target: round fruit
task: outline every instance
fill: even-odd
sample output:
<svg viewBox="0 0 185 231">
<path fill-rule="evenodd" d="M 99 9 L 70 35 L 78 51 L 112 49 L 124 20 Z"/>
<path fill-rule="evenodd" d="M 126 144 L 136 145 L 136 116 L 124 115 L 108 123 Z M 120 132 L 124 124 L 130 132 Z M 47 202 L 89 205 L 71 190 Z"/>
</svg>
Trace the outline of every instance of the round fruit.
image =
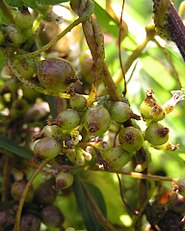
<svg viewBox="0 0 185 231">
<path fill-rule="evenodd" d="M 32 28 L 34 20 L 33 16 L 30 13 L 27 8 L 24 8 L 20 11 L 18 11 L 15 17 L 15 22 L 18 27 L 23 30 L 27 29 Z"/>
<path fill-rule="evenodd" d="M 52 159 L 54 158 L 60 153 L 61 149 L 60 143 L 58 141 L 51 137 L 45 137 L 43 138 L 37 142 L 34 148 L 34 152 L 37 157 Z"/>
<path fill-rule="evenodd" d="M 61 227 L 61 225 L 62 225 L 64 221 L 64 217 L 60 210 L 55 206 L 51 205 L 49 205 L 45 207 L 41 210 L 41 218 L 44 224 L 48 225 L 46 226 L 55 227 Z"/>
<path fill-rule="evenodd" d="M 57 138 L 59 138 L 63 135 L 62 134 L 61 128 L 56 125 L 48 125 L 44 126 L 44 127 L 41 132 L 42 135 L 45 136 Z"/>
<path fill-rule="evenodd" d="M 167 142 L 169 138 L 169 129 L 160 124 L 156 122 L 151 122 L 147 128 L 145 132 L 145 137 L 148 142 L 153 145 L 161 145 Z"/>
<path fill-rule="evenodd" d="M 64 111 L 63 111 L 57 116 L 56 120 L 53 121 L 55 121 L 57 126 L 58 126 L 63 130 L 71 130 L 77 127 L 80 123 L 80 116 L 77 111 L 76 111 L 72 109 L 68 109 Z"/>
<path fill-rule="evenodd" d="M 13 46 L 18 47 L 24 42 L 24 38 L 22 32 L 18 29 L 16 27 L 12 26 L 8 25 L 10 26 L 8 26 L 5 28 L 6 36 L 8 40 L 9 41 L 11 42 Z"/>
<path fill-rule="evenodd" d="M 57 174 L 56 177 L 56 188 L 57 190 L 69 188 L 73 183 L 73 175 L 69 173 L 65 172 L 61 172 Z"/>
<path fill-rule="evenodd" d="M 15 213 L 13 209 L 5 209 L 7 210 L 0 211 L 0 230 L 4 231 L 7 230 L 13 230 L 13 228 L 15 220 Z"/>
<path fill-rule="evenodd" d="M 35 199 L 36 203 L 38 203 L 42 205 L 46 205 L 51 204 L 53 203 L 57 195 L 57 193 L 55 189 L 54 188 L 55 182 L 54 178 L 49 178 L 51 179 L 47 180 L 39 185 L 38 188 L 36 188 L 34 195 L 34 201 Z"/>
<path fill-rule="evenodd" d="M 41 223 L 39 218 L 33 214 L 29 213 L 31 214 L 25 214 L 21 217 L 20 230 L 21 231 L 39 231 L 40 229 L 40 223 Z"/>
<path fill-rule="evenodd" d="M 143 146 L 144 140 L 143 136 L 140 130 L 134 127 L 130 126 L 131 127 L 122 128 L 119 133 L 119 141 L 121 145 L 121 147 L 125 150 L 129 152 L 133 152 L 137 151 Z"/>
<path fill-rule="evenodd" d="M 77 94 L 75 95 L 70 97 L 70 106 L 74 109 L 79 111 L 83 111 L 86 107 L 87 105 L 87 101 L 85 97 L 81 95 Z"/>
<path fill-rule="evenodd" d="M 96 106 L 92 107 L 89 107 L 84 116 L 84 126 L 88 133 L 93 136 L 100 136 L 104 134 L 108 129 L 110 125 L 111 119 L 110 115 L 108 111 L 105 107 L 101 106 Z"/>
<path fill-rule="evenodd" d="M 27 183 L 25 180 L 18 180 L 20 181 L 16 181 L 12 184 L 11 189 L 11 194 L 14 199 L 19 200 L 21 200 L 19 199 L 23 196 L 22 195 Z M 31 191 L 33 190 L 30 190 L 26 200 L 29 201 L 32 199 L 33 192 Z"/>
<path fill-rule="evenodd" d="M 68 89 L 71 84 L 76 82 L 78 79 L 76 74 L 71 64 L 67 61 L 61 58 L 48 58 L 40 63 L 38 69 L 38 78 L 41 84 L 42 85 L 47 89 L 58 92 L 64 92 Z"/>
<path fill-rule="evenodd" d="M 31 60 L 16 60 L 15 63 L 15 67 L 18 73 L 23 77 L 27 79 L 30 79 L 33 75 L 35 71 L 34 72 L 33 61 Z"/>
<path fill-rule="evenodd" d="M 124 150 L 123 149 L 122 147 L 118 146 L 119 147 L 115 147 L 108 149 L 110 150 L 105 151 L 102 153 L 102 157 L 107 161 L 110 166 L 111 167 L 116 169 L 120 169 L 125 165 L 132 159 L 133 153 L 130 153 Z"/>
<path fill-rule="evenodd" d="M 129 105 L 123 102 L 114 102 L 110 108 L 110 111 L 111 117 L 114 121 L 119 122 L 124 122 L 128 120 L 129 120 L 132 115 L 133 114 L 131 109 L 130 109 Z"/>
</svg>

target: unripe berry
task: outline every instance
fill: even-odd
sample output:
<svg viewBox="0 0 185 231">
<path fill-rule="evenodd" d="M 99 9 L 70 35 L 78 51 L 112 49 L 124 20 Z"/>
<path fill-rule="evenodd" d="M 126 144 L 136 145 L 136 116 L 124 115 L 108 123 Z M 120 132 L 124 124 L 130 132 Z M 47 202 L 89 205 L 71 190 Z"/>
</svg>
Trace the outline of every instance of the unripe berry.
<svg viewBox="0 0 185 231">
<path fill-rule="evenodd" d="M 157 102 L 153 97 L 153 92 L 154 91 L 150 90 L 146 92 L 146 96 L 145 100 L 141 103 L 140 107 L 140 111 L 142 116 L 144 120 L 155 121 L 159 121 L 163 119 L 164 119 L 165 115 L 165 111 L 164 110 Z"/>
<path fill-rule="evenodd" d="M 17 12 L 15 18 L 15 22 L 18 27 L 23 30 L 31 28 L 33 24 L 34 20 L 33 16 L 30 13 L 27 9 L 28 8 L 23 8 L 22 10 Z"/>
<path fill-rule="evenodd" d="M 144 140 L 143 136 L 140 130 L 134 127 L 130 126 L 131 127 L 122 128 L 119 133 L 119 141 L 121 145 L 121 147 L 125 150 L 129 152 L 133 152 L 137 151 L 143 146 Z"/>
<path fill-rule="evenodd" d="M 48 125 L 44 126 L 44 127 L 41 132 L 41 135 L 51 137 L 57 138 L 61 138 L 62 134 L 62 132 L 61 128 L 56 125 Z"/>
<path fill-rule="evenodd" d="M 79 94 L 77 94 L 70 97 L 70 106 L 74 109 L 79 111 L 83 111 L 87 106 L 87 101 L 85 97 Z"/>
<path fill-rule="evenodd" d="M 9 42 L 11 42 L 13 46 L 18 47 L 24 42 L 24 38 L 22 32 L 20 30 L 13 26 L 10 25 L 5 28 L 6 34 L 6 36 Z"/>
<path fill-rule="evenodd" d="M 43 138 L 37 142 L 34 148 L 34 153 L 37 157 L 41 158 L 45 158 L 52 159 L 56 157 L 60 152 L 61 151 L 61 147 L 58 141 L 51 137 L 45 137 Z"/>
<path fill-rule="evenodd" d="M 106 108 L 102 106 L 96 106 L 92 107 L 89 107 L 84 116 L 84 126 L 88 133 L 93 136 L 100 136 L 104 134 L 108 129 L 110 125 L 111 119 L 110 115 Z"/>
<path fill-rule="evenodd" d="M 18 73 L 23 77 L 27 79 L 30 79 L 33 75 L 35 71 L 34 70 L 34 64 L 32 60 L 28 60 L 28 59 L 26 60 L 17 60 L 15 61 L 15 65 L 14 65 Z"/>
<path fill-rule="evenodd" d="M 76 111 L 72 109 L 68 109 L 63 111 L 56 117 L 58 118 L 51 120 L 48 121 L 48 124 L 54 124 L 58 126 L 63 130 L 72 130 L 77 127 L 80 123 L 80 116 L 77 111 Z"/>
<path fill-rule="evenodd" d="M 34 195 L 34 199 L 36 202 L 37 203 L 42 205 L 46 205 L 51 204 L 53 203 L 57 195 L 57 193 L 55 189 L 54 188 L 55 183 L 54 178 L 50 178 L 52 179 L 47 180 L 39 185 L 38 188 L 36 188 Z"/>
<path fill-rule="evenodd" d="M 111 117 L 114 121 L 119 122 L 124 122 L 130 119 L 130 118 L 133 114 L 132 110 L 130 109 L 129 105 L 123 102 L 114 102 L 110 108 L 110 111 Z"/>
<path fill-rule="evenodd" d="M 56 188 L 57 190 L 69 188 L 73 183 L 73 175 L 69 173 L 65 172 L 61 172 L 57 174 L 56 177 Z"/>
<path fill-rule="evenodd" d="M 51 205 L 49 205 L 45 207 L 41 210 L 41 218 L 44 224 L 45 224 L 50 227 L 61 227 L 61 225 L 62 225 L 64 221 L 64 217 L 60 210 L 55 206 Z"/>
<path fill-rule="evenodd" d="M 167 142 L 169 138 L 169 129 L 160 124 L 156 122 L 151 122 L 147 128 L 145 132 L 145 137 L 148 142 L 153 145 L 161 145 Z"/>
<path fill-rule="evenodd" d="M 47 89 L 57 92 L 64 92 L 69 88 L 71 84 L 77 82 L 78 79 L 76 74 L 72 66 L 68 61 L 61 58 L 48 58 L 40 63 L 38 69 L 38 78 L 41 84 L 42 85 Z"/>
<path fill-rule="evenodd" d="M 29 213 L 31 214 L 25 214 L 21 217 L 20 230 L 21 231 L 39 231 L 40 229 L 40 225 L 41 223 L 39 218 L 33 214 Z"/>
<path fill-rule="evenodd" d="M 120 169 L 125 165 L 132 159 L 133 153 L 130 153 L 124 150 L 123 149 L 122 147 L 118 146 L 119 147 L 115 147 L 108 149 L 110 150 L 106 150 L 102 153 L 102 157 L 108 162 L 109 166 L 116 169 Z"/>
</svg>

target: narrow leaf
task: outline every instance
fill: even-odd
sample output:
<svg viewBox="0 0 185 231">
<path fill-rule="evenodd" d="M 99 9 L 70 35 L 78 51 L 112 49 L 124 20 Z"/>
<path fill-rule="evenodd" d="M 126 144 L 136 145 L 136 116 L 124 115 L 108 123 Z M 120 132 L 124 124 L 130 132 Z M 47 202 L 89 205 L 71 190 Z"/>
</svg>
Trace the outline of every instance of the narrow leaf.
<svg viewBox="0 0 185 231">
<path fill-rule="evenodd" d="M 2 149 L 10 153 L 10 154 L 14 154 L 20 157 L 22 157 L 28 160 L 30 160 L 31 159 L 33 155 L 31 151 L 18 145 L 16 142 L 9 139 L 3 136 L 0 136 L 0 149 Z"/>
</svg>

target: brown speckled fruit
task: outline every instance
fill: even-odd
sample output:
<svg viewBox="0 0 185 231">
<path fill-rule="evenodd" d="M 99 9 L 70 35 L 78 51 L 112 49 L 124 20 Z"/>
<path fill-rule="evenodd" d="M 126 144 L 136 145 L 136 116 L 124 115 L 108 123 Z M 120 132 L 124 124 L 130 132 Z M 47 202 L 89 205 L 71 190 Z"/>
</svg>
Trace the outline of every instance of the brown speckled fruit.
<svg viewBox="0 0 185 231">
<path fill-rule="evenodd" d="M 49 58 L 40 62 L 39 67 L 38 74 L 38 78 L 42 86 L 51 91 L 60 92 L 64 92 L 69 88 L 71 84 L 76 82 L 78 79 L 76 74 L 75 71 L 72 66 L 67 60 L 60 58 Z"/>
</svg>

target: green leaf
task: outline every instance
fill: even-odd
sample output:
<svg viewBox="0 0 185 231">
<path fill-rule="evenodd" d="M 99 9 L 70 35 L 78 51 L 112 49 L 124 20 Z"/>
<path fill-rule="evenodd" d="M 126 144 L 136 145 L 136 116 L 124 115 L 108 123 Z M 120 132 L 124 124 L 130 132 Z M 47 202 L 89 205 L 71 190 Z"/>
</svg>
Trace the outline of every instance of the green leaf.
<svg viewBox="0 0 185 231">
<path fill-rule="evenodd" d="M 114 36 L 116 38 L 118 38 L 119 30 L 119 23 L 101 7 L 98 3 L 94 2 L 94 12 L 96 16 L 98 22 L 101 28 L 103 28 L 105 32 L 110 34 Z"/>
<path fill-rule="evenodd" d="M 2 149 L 12 154 L 14 154 L 20 157 L 22 157 L 29 160 L 33 158 L 32 157 L 33 155 L 31 151 L 18 145 L 16 142 L 9 139 L 3 136 L 0 136 L 0 149 Z"/>
<path fill-rule="evenodd" d="M 14 7 L 21 7 L 23 6 L 28 7 L 35 8 L 39 5 L 54 5 L 65 2 L 67 2 L 70 0 L 36 0 L 38 1 L 34 0 L 4 0 L 7 5 Z"/>
<path fill-rule="evenodd" d="M 104 229 L 99 223 L 96 219 L 90 206 L 88 205 L 86 195 L 83 189 L 82 184 L 79 178 L 76 176 L 73 184 L 75 196 L 82 215 L 84 219 L 85 224 L 88 231 L 95 231 L 93 230 L 100 231 L 104 231 Z M 106 214 L 106 211 L 104 199 L 101 193 L 97 187 L 96 186 L 89 183 L 87 184 L 83 182 L 87 188 L 101 210 L 104 215 Z"/>
<path fill-rule="evenodd" d="M 4 66 L 6 62 L 4 54 L 3 49 L 0 48 L 0 69 Z"/>
</svg>

